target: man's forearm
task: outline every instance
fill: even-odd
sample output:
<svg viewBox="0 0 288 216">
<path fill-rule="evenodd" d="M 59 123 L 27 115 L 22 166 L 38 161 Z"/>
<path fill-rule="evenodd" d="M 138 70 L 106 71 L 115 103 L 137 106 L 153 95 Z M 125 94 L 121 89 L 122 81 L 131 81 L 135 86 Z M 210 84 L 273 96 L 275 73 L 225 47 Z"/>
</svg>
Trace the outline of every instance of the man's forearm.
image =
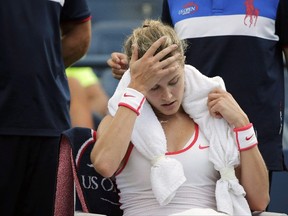
<svg viewBox="0 0 288 216">
<path fill-rule="evenodd" d="M 62 53 L 65 66 L 66 67 L 68 67 L 84 56 L 88 49 L 90 44 L 91 36 L 91 21 L 86 22 L 71 24 L 62 25 Z"/>
</svg>

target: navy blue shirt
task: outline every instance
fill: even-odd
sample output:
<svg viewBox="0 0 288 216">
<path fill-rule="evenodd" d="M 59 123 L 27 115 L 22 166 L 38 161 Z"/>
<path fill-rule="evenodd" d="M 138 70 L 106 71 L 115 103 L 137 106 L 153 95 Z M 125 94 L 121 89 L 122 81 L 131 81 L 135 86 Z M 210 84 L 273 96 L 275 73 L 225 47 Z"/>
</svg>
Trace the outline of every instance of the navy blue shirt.
<svg viewBox="0 0 288 216">
<path fill-rule="evenodd" d="M 180 38 L 187 40 L 189 45 L 186 55 L 186 63 L 192 65 L 204 74 L 210 77 L 216 76 L 220 76 L 224 79 L 227 89 L 234 97 L 246 113 L 253 124 L 258 136 L 259 148 L 269 169 L 272 170 L 283 170 L 282 147 L 283 119 L 284 115 L 284 76 L 282 50 L 283 47 L 288 45 L 288 0 L 271 0 L 267 1 L 259 0 L 196 0 L 192 1 L 188 0 L 164 0 L 163 4 L 162 21 L 167 23 L 174 27 Z"/>
<path fill-rule="evenodd" d="M 59 24 L 63 21 L 79 21 L 89 18 L 90 14 L 85 0 L 15 0 L 11 1 L 0 1 L 0 26 L 1 26 L 0 39 L 0 134 L 5 135 L 28 135 L 51 136 L 57 136 L 64 130 L 70 128 L 69 106 L 70 100 L 70 96 L 67 79 L 65 73 L 65 69 L 61 53 L 61 34 Z"/>
</svg>

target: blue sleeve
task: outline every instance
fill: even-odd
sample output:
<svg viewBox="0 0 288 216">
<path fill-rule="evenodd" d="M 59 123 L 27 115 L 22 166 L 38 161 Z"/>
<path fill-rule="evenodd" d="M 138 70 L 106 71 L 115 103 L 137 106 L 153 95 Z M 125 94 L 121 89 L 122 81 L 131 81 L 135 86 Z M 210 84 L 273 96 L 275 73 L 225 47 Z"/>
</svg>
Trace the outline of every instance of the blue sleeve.
<svg viewBox="0 0 288 216">
<path fill-rule="evenodd" d="M 90 17 L 90 11 L 87 4 L 86 0 L 65 0 L 65 3 L 62 9 L 61 16 L 61 21 L 82 21 Z"/>
</svg>

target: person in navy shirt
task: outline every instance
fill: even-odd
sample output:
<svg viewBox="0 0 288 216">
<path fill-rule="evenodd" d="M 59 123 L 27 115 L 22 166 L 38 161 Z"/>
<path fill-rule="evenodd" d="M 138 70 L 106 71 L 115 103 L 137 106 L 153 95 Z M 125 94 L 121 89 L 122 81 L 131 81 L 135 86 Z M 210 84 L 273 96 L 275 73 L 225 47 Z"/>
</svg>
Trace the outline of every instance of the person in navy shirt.
<svg viewBox="0 0 288 216">
<path fill-rule="evenodd" d="M 24 1 L 17 0 L 13 1 L 0 1 L 0 24 L 2 29 L 0 35 L 0 149 L 1 180 L 0 187 L 1 194 L 0 207 L 0 215 L 11 216 L 15 215 L 44 216 L 53 216 L 53 210 L 55 191 L 56 172 L 60 135 L 62 131 L 70 128 L 69 106 L 70 96 L 67 79 L 65 73 L 65 68 L 72 64 L 85 54 L 90 43 L 91 31 L 90 12 L 85 0 L 34 0 Z"/>
</svg>

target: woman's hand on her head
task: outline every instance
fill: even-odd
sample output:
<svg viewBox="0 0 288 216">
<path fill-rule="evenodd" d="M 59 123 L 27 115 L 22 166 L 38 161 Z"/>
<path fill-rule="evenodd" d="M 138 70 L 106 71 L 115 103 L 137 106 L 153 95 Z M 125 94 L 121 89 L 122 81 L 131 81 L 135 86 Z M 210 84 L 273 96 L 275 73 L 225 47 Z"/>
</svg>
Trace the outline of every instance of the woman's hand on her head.
<svg viewBox="0 0 288 216">
<path fill-rule="evenodd" d="M 208 101 L 207 103 L 209 111 L 212 116 L 216 118 L 222 118 L 222 117 L 231 125 L 235 127 L 241 127 L 245 126 L 249 124 L 249 120 L 247 116 L 236 101 L 235 100 L 231 94 L 224 90 L 220 88 L 217 88 L 213 90 L 208 94 Z"/>
<path fill-rule="evenodd" d="M 165 41 L 167 37 L 162 37 L 152 44 L 152 45 L 142 57 L 138 60 L 138 49 L 136 45 L 131 46 L 133 49 L 130 63 L 131 81 L 129 87 L 133 88 L 143 93 L 144 95 L 154 86 L 165 76 L 171 72 L 175 71 L 179 67 L 178 63 L 178 65 L 172 64 L 179 60 L 180 55 L 181 54 L 177 53 L 166 59 L 162 60 L 165 56 L 176 50 L 178 45 L 174 44 L 166 48 L 155 54 L 158 49 Z"/>
<path fill-rule="evenodd" d="M 112 71 L 112 73 L 113 77 L 119 80 L 121 79 L 124 73 L 128 68 L 128 58 L 126 54 L 117 52 L 113 52 L 111 55 L 111 58 L 107 60 L 107 64 L 111 67 Z"/>
</svg>

